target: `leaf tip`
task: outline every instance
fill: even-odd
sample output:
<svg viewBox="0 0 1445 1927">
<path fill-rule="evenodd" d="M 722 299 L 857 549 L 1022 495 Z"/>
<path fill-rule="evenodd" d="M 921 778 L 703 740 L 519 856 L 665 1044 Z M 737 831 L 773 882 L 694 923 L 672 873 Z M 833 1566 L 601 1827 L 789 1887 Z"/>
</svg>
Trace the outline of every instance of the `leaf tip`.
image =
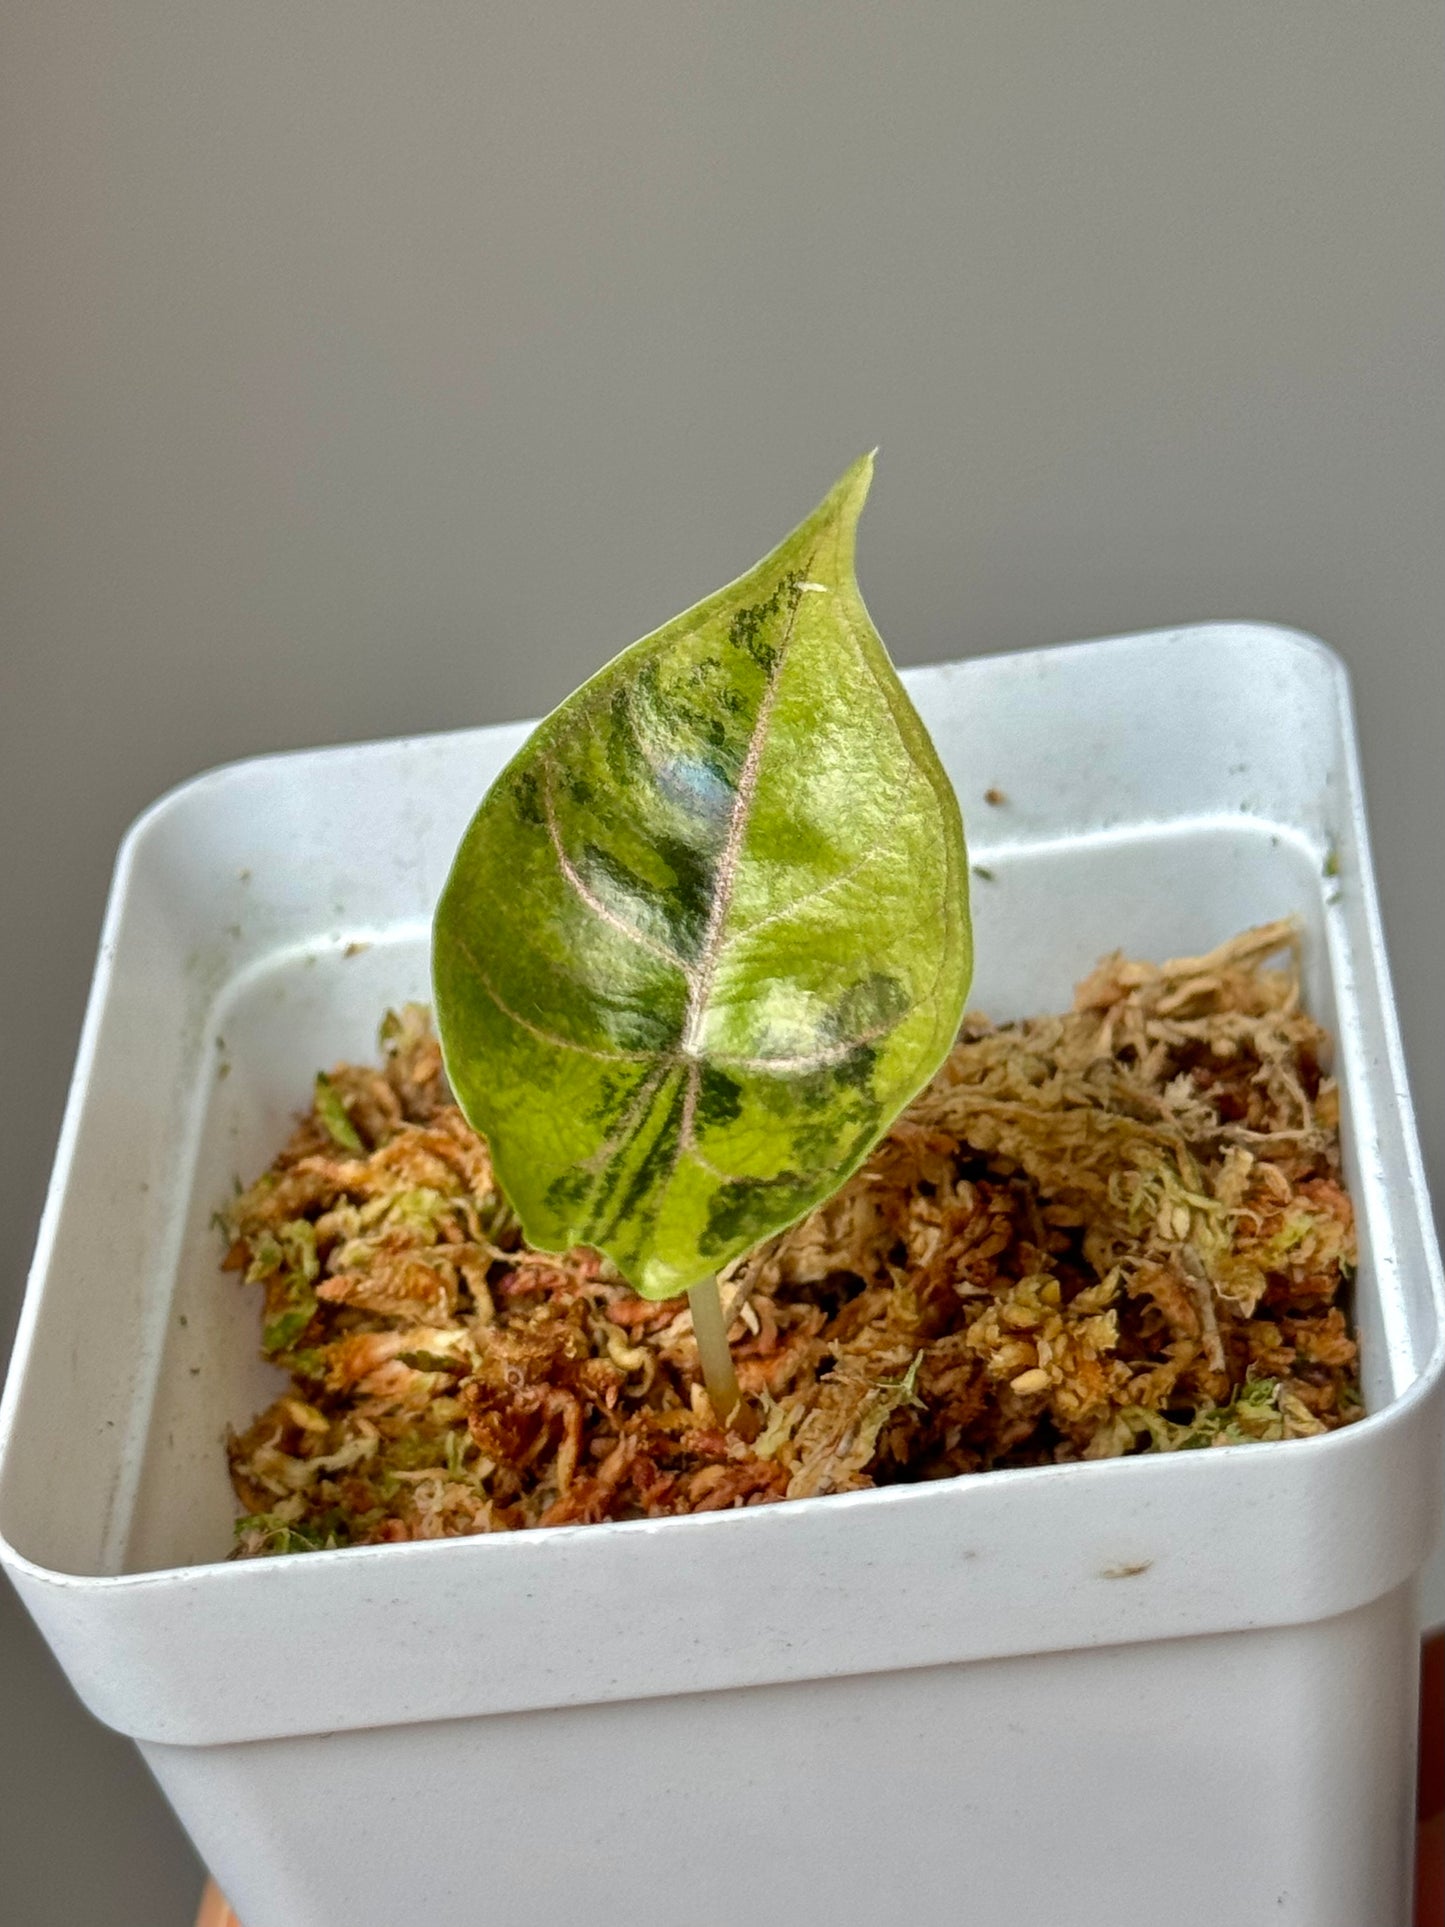
<svg viewBox="0 0 1445 1927">
<path fill-rule="evenodd" d="M 850 564 L 858 522 L 872 483 L 877 450 L 873 449 L 855 460 L 843 473 L 805 526 L 820 529 L 831 525 L 837 530 L 842 556 Z"/>
<path fill-rule="evenodd" d="M 834 497 L 844 500 L 855 500 L 860 509 L 870 488 L 879 451 L 876 446 L 852 462 L 832 492 Z"/>
</svg>

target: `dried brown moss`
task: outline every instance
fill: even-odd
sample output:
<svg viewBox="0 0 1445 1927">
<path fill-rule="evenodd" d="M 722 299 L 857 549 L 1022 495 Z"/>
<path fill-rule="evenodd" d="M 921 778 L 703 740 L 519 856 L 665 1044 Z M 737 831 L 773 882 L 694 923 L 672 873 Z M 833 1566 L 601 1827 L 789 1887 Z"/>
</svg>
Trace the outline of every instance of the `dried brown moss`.
<svg viewBox="0 0 1445 1927">
<path fill-rule="evenodd" d="M 526 1248 L 494 1181 L 486 1148 L 450 1101 L 426 1013 L 415 1006 L 386 1020 L 384 1068 L 337 1067 L 271 1169 L 231 1207 L 229 1265 L 264 1290 L 263 1349 L 292 1375 L 292 1387 L 229 1444 L 241 1555 L 718 1509 L 1016 1465 L 1297 1436 L 1335 1427 L 1360 1414 L 1355 1351 L 1342 1300 L 1355 1260 L 1353 1215 L 1339 1175 L 1338 1104 L 1324 1032 L 1301 1010 L 1290 926 L 1249 931 L 1207 956 L 1155 966 L 1110 957 L 1080 986 L 1072 1012 L 996 1028 L 971 1017 L 945 1067 L 836 1198 L 732 1268 L 723 1281 L 740 1381 L 761 1422 L 752 1444 L 717 1426 L 702 1387 L 686 1304 L 640 1301 L 593 1251 L 551 1256 Z"/>
</svg>

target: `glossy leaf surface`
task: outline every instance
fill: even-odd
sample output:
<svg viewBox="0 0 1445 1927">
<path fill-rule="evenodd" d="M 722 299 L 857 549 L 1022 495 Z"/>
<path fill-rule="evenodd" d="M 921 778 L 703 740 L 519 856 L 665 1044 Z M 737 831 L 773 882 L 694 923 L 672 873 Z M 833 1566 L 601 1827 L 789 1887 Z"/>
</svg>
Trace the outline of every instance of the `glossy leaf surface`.
<svg viewBox="0 0 1445 1927">
<path fill-rule="evenodd" d="M 531 1241 L 549 1250 L 584 1243 L 605 1251 L 640 1293 L 658 1299 L 681 1292 L 833 1193 L 951 1047 L 972 967 L 962 826 L 952 787 L 867 615 L 853 576 L 854 533 L 873 467 L 869 457 L 852 468 L 811 517 L 750 573 L 625 651 L 544 721 L 493 786 L 466 833 L 435 915 L 433 982 L 447 1072 L 463 1110 L 489 1141 L 499 1177 Z"/>
</svg>

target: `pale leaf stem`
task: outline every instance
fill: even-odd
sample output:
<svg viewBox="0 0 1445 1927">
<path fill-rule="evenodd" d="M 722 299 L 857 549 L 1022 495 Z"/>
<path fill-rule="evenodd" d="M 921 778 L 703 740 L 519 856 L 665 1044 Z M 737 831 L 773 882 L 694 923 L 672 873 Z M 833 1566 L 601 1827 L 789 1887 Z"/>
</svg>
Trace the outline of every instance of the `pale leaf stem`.
<svg viewBox="0 0 1445 1927">
<path fill-rule="evenodd" d="M 713 1274 L 689 1289 L 688 1298 L 704 1380 L 710 1401 L 720 1424 L 725 1428 L 741 1415 L 742 1403 L 739 1385 L 728 1342 L 717 1279 Z"/>
</svg>

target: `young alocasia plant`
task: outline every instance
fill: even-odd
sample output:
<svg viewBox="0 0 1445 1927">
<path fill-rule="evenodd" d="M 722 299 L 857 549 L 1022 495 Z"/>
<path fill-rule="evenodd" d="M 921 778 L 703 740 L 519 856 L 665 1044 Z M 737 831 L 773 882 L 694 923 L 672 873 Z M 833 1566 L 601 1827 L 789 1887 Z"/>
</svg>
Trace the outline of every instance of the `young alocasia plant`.
<svg viewBox="0 0 1445 1927">
<path fill-rule="evenodd" d="M 465 835 L 435 915 L 433 968 L 437 1014 L 448 1076 L 465 1114 L 489 1141 L 498 1176 L 529 1240 L 547 1250 L 587 1244 L 605 1252 L 639 1293 L 656 1300 L 695 1291 L 730 1260 L 825 1200 L 856 1167 L 948 1052 L 961 1016 L 972 964 L 962 823 L 953 789 L 870 621 L 854 580 L 854 532 L 873 472 L 871 456 L 853 466 L 814 513 L 749 573 L 617 656 L 543 722 L 491 788 Z"/>
</svg>

